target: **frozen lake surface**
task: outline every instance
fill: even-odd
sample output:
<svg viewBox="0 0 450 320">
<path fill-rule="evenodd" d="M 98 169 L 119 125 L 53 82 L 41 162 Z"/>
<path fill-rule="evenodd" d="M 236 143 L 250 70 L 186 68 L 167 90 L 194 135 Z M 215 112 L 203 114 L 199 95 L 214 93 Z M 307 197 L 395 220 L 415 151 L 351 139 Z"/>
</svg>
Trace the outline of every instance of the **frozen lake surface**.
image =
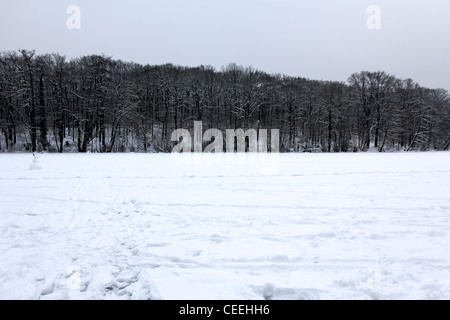
<svg viewBox="0 0 450 320">
<path fill-rule="evenodd" d="M 284 154 L 254 161 L 246 156 L 192 157 L 182 160 L 167 154 L 44 154 L 34 163 L 30 154 L 0 154 L 0 299 L 450 299 L 450 152 L 430 152 L 426 153 Z"/>
</svg>

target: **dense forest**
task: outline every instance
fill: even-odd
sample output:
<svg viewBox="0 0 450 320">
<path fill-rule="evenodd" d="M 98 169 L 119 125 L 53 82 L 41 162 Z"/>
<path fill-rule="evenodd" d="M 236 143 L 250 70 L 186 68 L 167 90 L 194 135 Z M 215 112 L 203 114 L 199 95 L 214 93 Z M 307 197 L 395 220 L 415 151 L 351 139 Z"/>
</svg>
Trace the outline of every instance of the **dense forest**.
<svg viewBox="0 0 450 320">
<path fill-rule="evenodd" d="M 230 64 L 219 71 L 209 66 L 183 67 L 170 64 L 153 66 L 115 60 L 106 56 L 92 55 L 70 60 L 58 54 L 36 55 L 34 51 L 0 52 L 0 151 L 98 152 L 170 152 L 177 142 L 171 141 L 171 133 L 178 128 L 193 130 L 194 121 L 202 121 L 204 130 L 215 128 L 224 131 L 228 129 L 280 129 L 280 152 L 350 152 L 373 150 L 384 151 L 409 150 L 448 150 L 450 143 L 450 96 L 446 90 L 425 88 L 410 79 L 403 80 L 381 71 L 356 73 L 350 76 L 347 83 L 314 80 L 266 73 L 253 68 Z"/>
</svg>

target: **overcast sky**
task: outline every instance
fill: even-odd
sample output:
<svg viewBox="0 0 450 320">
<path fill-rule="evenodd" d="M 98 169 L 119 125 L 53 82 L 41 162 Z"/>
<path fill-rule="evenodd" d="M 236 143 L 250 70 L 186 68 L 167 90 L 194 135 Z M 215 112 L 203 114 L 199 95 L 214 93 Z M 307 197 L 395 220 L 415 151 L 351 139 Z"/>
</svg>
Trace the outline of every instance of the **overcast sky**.
<svg viewBox="0 0 450 320">
<path fill-rule="evenodd" d="M 105 54 L 116 59 L 152 64 L 172 63 L 185 66 L 210 65 L 218 69 L 232 62 L 246 66 L 251 66 L 270 73 L 278 73 L 315 79 L 345 81 L 352 73 L 364 70 L 374 71 L 382 70 L 401 78 L 411 78 L 424 86 L 450 89 L 450 0 L 221 0 L 0 0 L 0 50 L 35 49 L 39 54 L 57 52 L 71 58 L 91 54 Z M 69 16 L 66 12 L 68 5 L 78 5 L 81 10 L 81 30 L 69 30 L 65 24 Z M 370 30 L 367 26 L 368 15 L 367 8 L 371 5 L 377 5 L 380 9 L 381 30 Z"/>
</svg>

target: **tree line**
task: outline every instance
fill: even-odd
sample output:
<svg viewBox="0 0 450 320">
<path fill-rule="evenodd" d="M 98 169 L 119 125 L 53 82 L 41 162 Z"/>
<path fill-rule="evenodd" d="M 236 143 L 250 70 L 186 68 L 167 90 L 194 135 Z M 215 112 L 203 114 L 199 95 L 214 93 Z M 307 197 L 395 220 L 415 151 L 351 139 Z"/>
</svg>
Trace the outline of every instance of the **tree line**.
<svg viewBox="0 0 450 320">
<path fill-rule="evenodd" d="M 374 149 L 379 151 L 404 150 L 448 150 L 450 145 L 450 96 L 446 90 L 425 88 L 410 79 L 399 79 L 382 71 L 372 72 L 363 71 L 351 75 L 347 82 L 320 81 L 267 73 L 252 68 L 230 64 L 219 71 L 210 66 L 186 67 L 171 65 L 146 65 L 118 60 L 102 55 L 92 55 L 70 60 L 58 54 L 36 55 L 34 51 L 20 50 L 16 52 L 0 52 L 0 151 L 96 152 L 170 152 L 177 142 L 170 141 L 171 133 L 178 128 L 193 130 L 194 121 L 203 121 L 203 129 L 280 129 L 280 151 L 354 152 Z"/>
</svg>

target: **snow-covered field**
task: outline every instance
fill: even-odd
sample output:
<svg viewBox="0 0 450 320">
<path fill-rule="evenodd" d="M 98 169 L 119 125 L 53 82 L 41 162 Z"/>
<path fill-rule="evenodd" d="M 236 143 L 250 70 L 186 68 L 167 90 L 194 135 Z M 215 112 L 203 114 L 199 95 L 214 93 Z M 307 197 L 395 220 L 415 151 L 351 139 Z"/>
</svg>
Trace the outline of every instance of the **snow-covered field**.
<svg viewBox="0 0 450 320">
<path fill-rule="evenodd" d="M 450 152 L 431 153 L 283 154 L 263 163 L 254 163 L 243 154 L 238 160 L 232 155 L 201 159 L 201 155 L 188 161 L 167 155 L 143 154 L 43 154 L 34 165 L 30 154 L 0 154 L 0 299 L 356 299 L 450 299 Z"/>
</svg>

